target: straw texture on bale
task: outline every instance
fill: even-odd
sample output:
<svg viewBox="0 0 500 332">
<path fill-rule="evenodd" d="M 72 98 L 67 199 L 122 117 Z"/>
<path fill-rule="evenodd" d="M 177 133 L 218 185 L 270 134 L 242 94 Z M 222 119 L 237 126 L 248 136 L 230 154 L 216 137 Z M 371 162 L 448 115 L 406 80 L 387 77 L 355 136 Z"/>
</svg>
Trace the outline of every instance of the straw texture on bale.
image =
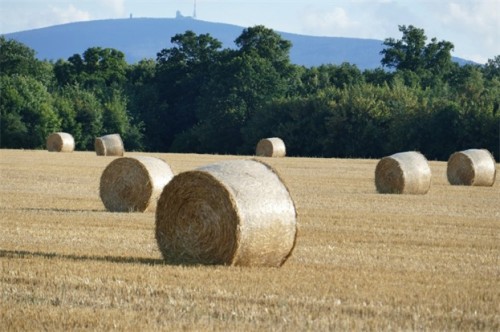
<svg viewBox="0 0 500 332">
<path fill-rule="evenodd" d="M 282 139 L 276 137 L 269 138 L 261 139 L 258 143 L 256 149 L 256 156 L 273 157 L 282 157 L 286 156 L 286 149 L 285 144 Z"/>
<path fill-rule="evenodd" d="M 496 175 L 496 166 L 494 158 L 488 150 L 484 149 L 471 149 L 453 153 L 450 157 L 447 163 L 447 176 L 448 180 L 451 185 L 484 186 L 491 186 L 494 184 Z"/>
<path fill-rule="evenodd" d="M 71 134 L 63 132 L 56 132 L 48 136 L 46 143 L 48 151 L 53 152 L 73 152 L 75 148 L 75 142 L 73 137 Z"/>
<path fill-rule="evenodd" d="M 95 139 L 95 151 L 98 156 L 124 156 L 124 145 L 122 140 L 119 134 L 109 134 L 111 135 L 106 135 Z"/>
<path fill-rule="evenodd" d="M 376 188 L 379 193 L 412 194 L 426 194 L 430 188 L 431 180 L 431 172 L 426 158 L 421 153 L 412 151 L 393 154 L 393 155 L 382 158 L 377 164 L 375 172 L 375 182 Z"/>
<path fill-rule="evenodd" d="M 102 173 L 100 180 L 100 196 L 103 203 L 108 211 L 117 212 L 142 212 L 147 210 L 154 211 L 156 207 L 157 200 L 166 184 L 173 178 L 173 173 L 169 165 L 164 161 L 157 158 L 145 156 L 139 156 L 135 157 L 124 157 L 116 159 L 109 164 Z"/>
<path fill-rule="evenodd" d="M 167 262 L 175 264 L 218 264 L 240 266 L 281 266 L 293 251 L 297 231 L 295 206 L 287 188 L 275 171 L 267 165 L 255 160 L 232 160 L 209 165 L 176 175 L 164 189 L 159 199 L 156 214 L 156 237 L 159 249 Z"/>
</svg>

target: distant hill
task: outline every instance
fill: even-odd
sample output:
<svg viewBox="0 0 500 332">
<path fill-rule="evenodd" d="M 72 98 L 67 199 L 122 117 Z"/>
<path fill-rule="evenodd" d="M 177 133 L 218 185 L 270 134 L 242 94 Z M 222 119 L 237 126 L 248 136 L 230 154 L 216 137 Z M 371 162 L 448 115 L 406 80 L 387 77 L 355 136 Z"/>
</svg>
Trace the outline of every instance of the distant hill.
<svg viewBox="0 0 500 332">
<path fill-rule="evenodd" d="M 170 39 L 176 34 L 191 30 L 198 34 L 208 33 L 213 37 L 221 41 L 225 48 L 236 48 L 234 41 L 242 32 L 245 27 L 227 24 L 203 21 L 187 17 L 177 18 L 140 18 L 101 20 L 72 23 L 25 31 L 5 34 L 6 38 L 16 40 L 35 50 L 39 59 L 53 60 L 66 59 L 76 53 L 80 54 L 91 47 L 101 47 L 114 48 L 124 52 L 129 63 L 135 63 L 144 58 L 156 58 L 156 54 L 162 49 L 171 47 Z M 383 47 L 383 41 L 370 39 L 307 36 L 276 31 L 285 39 L 291 41 L 293 45 L 290 54 L 292 63 L 309 67 L 325 64 L 339 64 L 346 62 L 357 65 L 361 69 L 372 69 L 380 67 L 381 51 Z M 453 59 L 462 64 L 469 61 L 458 58 Z"/>
</svg>

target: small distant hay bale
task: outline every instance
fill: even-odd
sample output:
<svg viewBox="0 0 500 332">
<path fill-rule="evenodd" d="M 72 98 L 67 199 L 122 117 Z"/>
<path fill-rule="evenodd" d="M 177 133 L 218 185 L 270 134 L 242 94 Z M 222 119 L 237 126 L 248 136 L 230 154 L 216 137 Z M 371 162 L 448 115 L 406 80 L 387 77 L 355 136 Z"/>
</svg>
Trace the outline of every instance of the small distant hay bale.
<svg viewBox="0 0 500 332">
<path fill-rule="evenodd" d="M 426 194 L 430 188 L 431 180 L 431 172 L 426 158 L 421 153 L 412 151 L 393 154 L 393 155 L 382 158 L 377 164 L 375 172 L 375 182 L 378 193 L 411 194 Z"/>
<path fill-rule="evenodd" d="M 109 134 L 95 139 L 95 145 L 94 143 L 96 154 L 99 156 L 124 156 L 124 145 L 122 140 L 119 134 Z"/>
<path fill-rule="evenodd" d="M 256 156 L 273 157 L 282 157 L 286 156 L 286 149 L 285 144 L 282 139 L 276 137 L 269 138 L 261 139 L 258 143 L 256 149 Z"/>
<path fill-rule="evenodd" d="M 47 147 L 48 151 L 53 152 L 73 152 L 75 148 L 75 142 L 73 137 L 71 134 L 63 132 L 57 132 L 49 135 L 46 142 Z"/>
<path fill-rule="evenodd" d="M 495 183 L 496 171 L 495 159 L 487 149 L 471 149 L 467 150 L 456 152 L 451 155 L 447 163 L 447 176 L 448 180 L 451 185 L 484 186 L 491 186 Z"/>
<path fill-rule="evenodd" d="M 157 158 L 145 156 L 139 156 L 135 157 L 124 157 L 113 160 L 105 169 L 102 174 L 100 180 L 100 196 L 103 203 L 108 211 L 117 212 L 143 212 L 147 210 L 154 211 L 156 207 L 157 200 L 166 184 L 173 178 L 173 173 L 169 165 L 164 161 Z"/>
<path fill-rule="evenodd" d="M 166 262 L 174 264 L 217 264 L 237 266 L 268 266 L 277 267 L 282 265 L 293 251 L 297 232 L 296 213 L 295 207 L 289 192 L 277 173 L 270 166 L 255 160 L 232 160 L 209 165 L 194 170 L 181 173 L 174 177 L 164 189 L 159 199 L 156 214 L 156 239 L 160 250 Z"/>
</svg>

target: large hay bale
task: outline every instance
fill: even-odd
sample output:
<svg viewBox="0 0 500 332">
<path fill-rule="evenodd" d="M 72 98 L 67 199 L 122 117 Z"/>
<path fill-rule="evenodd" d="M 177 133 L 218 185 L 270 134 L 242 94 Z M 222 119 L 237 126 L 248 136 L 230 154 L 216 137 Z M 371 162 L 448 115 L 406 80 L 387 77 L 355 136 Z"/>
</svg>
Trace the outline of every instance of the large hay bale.
<svg viewBox="0 0 500 332">
<path fill-rule="evenodd" d="M 284 157 L 286 154 L 286 148 L 283 140 L 277 137 L 269 138 L 261 139 L 258 143 L 256 149 L 256 156 L 273 157 Z"/>
<path fill-rule="evenodd" d="M 156 214 L 156 237 L 159 249 L 167 262 L 177 264 L 217 264 L 247 266 L 281 266 L 290 255 L 294 247 L 297 230 L 295 206 L 287 188 L 274 170 L 265 164 L 255 160 L 232 160 L 209 165 L 176 175 L 164 189 L 159 199 Z"/>
<path fill-rule="evenodd" d="M 406 152 L 397 153 L 387 157 L 382 158 L 377 164 L 375 172 L 375 182 L 378 193 L 412 194 L 426 194 L 430 188 L 431 180 L 431 172 L 426 158 L 419 152 L 410 151 Z"/>
<path fill-rule="evenodd" d="M 119 134 L 109 134 L 95 139 L 95 145 L 94 143 L 96 154 L 99 156 L 124 156 L 124 145 L 122 140 Z"/>
<path fill-rule="evenodd" d="M 496 175 L 496 168 L 495 159 L 487 149 L 470 149 L 467 150 L 456 152 L 451 155 L 447 163 L 447 176 L 448 180 L 451 185 L 486 186 L 491 186 L 494 184 Z"/>
<path fill-rule="evenodd" d="M 48 151 L 53 152 L 73 152 L 75 148 L 75 142 L 73 137 L 71 134 L 63 132 L 57 132 L 49 135 L 46 141 Z"/>
<path fill-rule="evenodd" d="M 115 212 L 142 212 L 146 210 L 154 211 L 157 200 L 166 184 L 172 179 L 173 175 L 171 168 L 166 162 L 158 158 L 143 156 L 135 157 L 124 157 L 113 160 L 105 169 L 102 174 L 100 180 L 100 197 L 107 210 Z"/>
</svg>

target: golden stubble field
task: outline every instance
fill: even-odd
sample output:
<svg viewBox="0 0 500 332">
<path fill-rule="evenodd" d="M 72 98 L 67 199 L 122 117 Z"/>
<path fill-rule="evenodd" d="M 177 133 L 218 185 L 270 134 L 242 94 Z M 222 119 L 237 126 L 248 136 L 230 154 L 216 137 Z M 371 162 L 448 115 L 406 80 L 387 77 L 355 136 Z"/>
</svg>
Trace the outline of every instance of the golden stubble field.
<svg viewBox="0 0 500 332">
<path fill-rule="evenodd" d="M 51 153 L 43 151 L 0 150 L 0 330 L 125 330 L 129 331 L 190 330 L 479 330 L 499 331 L 500 327 L 500 185 L 498 175 L 494 187 L 470 187 L 450 186 L 446 181 L 446 162 L 429 162 L 433 173 L 431 190 L 425 195 L 383 195 L 375 193 L 374 170 L 378 160 L 299 158 L 263 159 L 277 169 L 289 188 L 297 208 L 299 229 L 296 246 L 289 260 L 280 268 L 260 268 L 213 266 L 172 266 L 163 263 L 154 238 L 155 213 L 110 213 L 105 210 L 98 193 L 100 174 L 113 158 L 96 156 L 94 152 Z M 185 154 L 126 153 L 130 155 L 147 155 L 162 158 L 170 164 L 175 174 L 224 159 L 236 159 L 249 157 Z"/>
</svg>

